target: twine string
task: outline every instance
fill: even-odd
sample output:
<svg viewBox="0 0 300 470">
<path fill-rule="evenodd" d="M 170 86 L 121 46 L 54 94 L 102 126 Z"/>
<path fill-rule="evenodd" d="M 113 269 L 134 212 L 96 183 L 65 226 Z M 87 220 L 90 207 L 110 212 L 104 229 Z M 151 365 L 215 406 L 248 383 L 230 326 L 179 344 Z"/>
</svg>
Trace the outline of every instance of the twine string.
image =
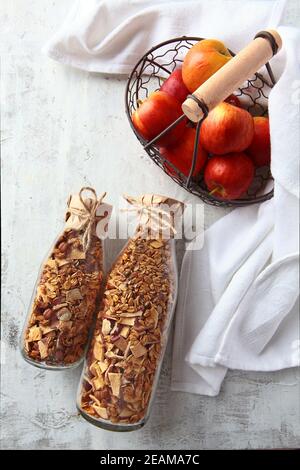
<svg viewBox="0 0 300 470">
<path fill-rule="evenodd" d="M 89 248 L 91 241 L 93 229 L 96 218 L 96 212 L 103 199 L 106 195 L 106 191 L 101 195 L 99 199 L 97 197 L 97 193 L 93 188 L 89 187 L 82 187 L 79 193 L 79 198 L 86 211 L 88 215 L 82 238 L 82 245 L 85 252 Z M 91 198 L 89 198 L 90 204 L 89 206 L 86 202 L 87 201 L 83 199 L 82 195 L 84 191 L 89 191 L 94 196 Z M 82 216 L 82 212 L 80 209 L 72 208 L 72 213 L 76 215 Z"/>
<path fill-rule="evenodd" d="M 143 234 L 150 228 L 151 232 L 160 232 L 167 229 L 171 231 L 171 236 L 174 236 L 177 232 L 174 226 L 173 215 L 172 213 L 163 209 L 159 206 L 149 206 L 142 203 L 144 202 L 131 202 L 132 206 L 131 208 L 122 209 L 123 212 L 136 212 L 139 216 L 139 223 L 138 234 Z M 145 215 L 146 217 L 147 221 L 143 222 L 142 220 Z"/>
</svg>

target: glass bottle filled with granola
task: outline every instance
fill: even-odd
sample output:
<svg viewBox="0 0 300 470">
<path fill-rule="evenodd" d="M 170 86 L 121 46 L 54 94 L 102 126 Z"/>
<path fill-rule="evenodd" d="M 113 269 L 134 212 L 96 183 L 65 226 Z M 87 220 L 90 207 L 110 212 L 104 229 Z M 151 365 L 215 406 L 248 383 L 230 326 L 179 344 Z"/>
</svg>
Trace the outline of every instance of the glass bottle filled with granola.
<svg viewBox="0 0 300 470">
<path fill-rule="evenodd" d="M 103 275 L 103 242 L 96 232 L 97 224 L 109 215 L 108 205 L 102 202 L 104 195 L 98 199 L 92 188 L 82 188 L 79 194 L 74 195 L 69 198 L 64 229 L 55 242 L 41 268 L 36 284 L 21 338 L 21 352 L 26 361 L 38 367 L 50 369 L 63 369 L 77 366 L 83 359 L 85 354 L 90 331 L 101 287 Z M 82 193 L 88 189 L 94 197 L 83 198 Z"/>
<path fill-rule="evenodd" d="M 82 416 L 97 426 L 117 431 L 130 431 L 141 427 L 146 422 L 154 396 L 176 302 L 178 277 L 177 272 L 174 234 L 176 221 L 181 218 L 183 207 L 182 203 L 166 197 L 155 195 L 145 195 L 139 198 L 126 197 L 128 201 L 139 216 L 139 223 L 134 235 L 127 243 L 114 264 L 108 276 L 102 302 L 78 390 L 77 405 Z"/>
</svg>

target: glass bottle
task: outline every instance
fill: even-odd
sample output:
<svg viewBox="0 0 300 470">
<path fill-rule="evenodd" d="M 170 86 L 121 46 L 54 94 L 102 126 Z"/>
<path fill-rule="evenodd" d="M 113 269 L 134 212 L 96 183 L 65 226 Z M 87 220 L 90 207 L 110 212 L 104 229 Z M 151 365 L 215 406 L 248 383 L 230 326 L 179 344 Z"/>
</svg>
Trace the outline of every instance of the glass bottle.
<svg viewBox="0 0 300 470">
<path fill-rule="evenodd" d="M 129 431 L 142 427 L 148 418 L 154 397 L 176 303 L 178 283 L 174 234 L 175 220 L 163 207 L 172 207 L 173 212 L 180 213 L 183 204 L 165 197 L 154 195 L 146 195 L 139 198 L 127 198 L 137 211 L 140 217 L 137 229 L 133 237 L 129 239 L 113 266 L 108 276 L 101 307 L 97 317 L 96 325 L 89 348 L 78 390 L 77 406 L 82 416 L 96 426 L 117 431 Z M 171 230 L 171 234 L 168 238 L 162 237 L 161 225 Z"/>
<path fill-rule="evenodd" d="M 69 198 L 64 230 L 58 237 L 41 267 L 31 301 L 28 314 L 21 338 L 21 352 L 26 361 L 38 367 L 57 370 L 74 367 L 80 363 L 84 357 L 95 312 L 96 304 L 101 288 L 103 276 L 103 242 L 96 232 L 97 223 L 103 219 L 104 207 L 106 219 L 108 215 L 107 205 L 102 202 L 104 195 L 99 199 L 92 188 L 83 188 L 78 195 L 74 195 Z M 87 190 L 93 193 L 93 198 L 82 198 L 82 193 Z"/>
</svg>

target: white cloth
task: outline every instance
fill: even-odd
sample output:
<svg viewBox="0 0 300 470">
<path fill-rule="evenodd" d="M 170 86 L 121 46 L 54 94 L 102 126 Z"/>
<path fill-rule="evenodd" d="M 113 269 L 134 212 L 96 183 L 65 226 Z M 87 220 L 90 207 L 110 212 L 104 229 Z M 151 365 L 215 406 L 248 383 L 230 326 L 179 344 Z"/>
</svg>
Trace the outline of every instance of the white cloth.
<svg viewBox="0 0 300 470">
<path fill-rule="evenodd" d="M 284 70 L 278 83 L 271 92 L 269 104 L 272 150 L 272 170 L 275 180 L 275 197 L 264 204 L 235 210 L 218 221 L 206 231 L 204 247 L 199 251 L 189 249 L 185 254 L 181 273 L 174 346 L 172 389 L 216 396 L 228 368 L 251 370 L 273 370 L 299 365 L 299 319 L 297 314 L 298 278 L 297 260 L 298 256 L 299 160 L 299 76 L 299 57 L 296 45 L 299 40 L 299 31 L 284 27 L 279 29 L 284 41 L 283 51 L 271 60 L 276 77 Z M 90 71 L 110 73 L 129 73 L 141 55 L 154 45 L 169 38 L 184 35 L 216 37 L 222 40 L 234 51 L 241 49 L 260 30 L 278 26 L 284 10 L 284 1 L 268 0 L 205 0 L 201 1 L 161 0 L 156 1 L 136 0 L 79 0 L 74 5 L 63 26 L 43 49 L 49 56 L 64 63 Z"/>
<path fill-rule="evenodd" d="M 147 50 L 162 41 L 175 37 L 185 35 L 208 37 L 213 35 L 222 40 L 233 50 L 239 51 L 260 30 L 278 23 L 283 7 L 283 1 L 263 0 L 113 0 L 76 0 L 63 25 L 42 50 L 54 59 L 69 65 L 93 72 L 128 74 L 136 63 Z"/>
<path fill-rule="evenodd" d="M 300 31 L 292 28 L 278 27 L 283 39 L 286 62 L 282 76 L 269 96 L 269 112 L 271 129 L 272 171 L 275 181 L 275 193 L 273 199 L 260 205 L 237 209 L 218 221 L 206 231 L 204 245 L 201 251 L 188 250 L 183 260 L 174 345 L 172 389 L 214 396 L 218 394 L 227 368 L 247 370 L 270 371 L 300 365 L 299 316 L 299 202 L 300 108 L 299 92 L 293 88 L 300 76 L 300 60 L 297 54 L 300 38 Z"/>
</svg>

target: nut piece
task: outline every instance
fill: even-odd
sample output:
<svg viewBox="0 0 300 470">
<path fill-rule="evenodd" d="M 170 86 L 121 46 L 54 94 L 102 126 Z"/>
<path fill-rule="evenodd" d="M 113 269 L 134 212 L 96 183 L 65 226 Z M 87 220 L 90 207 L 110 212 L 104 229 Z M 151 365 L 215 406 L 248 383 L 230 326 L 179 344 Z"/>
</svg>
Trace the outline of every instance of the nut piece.
<svg viewBox="0 0 300 470">
<path fill-rule="evenodd" d="M 111 330 L 111 322 L 107 319 L 103 319 L 102 328 L 102 334 L 105 336 L 109 334 Z"/>
<path fill-rule="evenodd" d="M 44 319 L 49 320 L 52 316 L 52 310 L 49 308 L 47 308 L 43 313 Z"/>
<path fill-rule="evenodd" d="M 72 315 L 72 314 L 68 308 L 64 307 L 58 311 L 56 315 L 57 315 L 57 318 L 61 321 L 67 321 L 71 319 Z"/>
<path fill-rule="evenodd" d="M 163 246 L 163 242 L 159 240 L 154 240 L 150 243 L 151 247 L 152 247 L 156 249 L 161 248 Z"/>
<path fill-rule="evenodd" d="M 64 307 L 68 307 L 68 303 L 66 302 L 62 303 L 60 303 L 53 306 L 53 311 L 57 311 L 62 309 Z"/>
</svg>

